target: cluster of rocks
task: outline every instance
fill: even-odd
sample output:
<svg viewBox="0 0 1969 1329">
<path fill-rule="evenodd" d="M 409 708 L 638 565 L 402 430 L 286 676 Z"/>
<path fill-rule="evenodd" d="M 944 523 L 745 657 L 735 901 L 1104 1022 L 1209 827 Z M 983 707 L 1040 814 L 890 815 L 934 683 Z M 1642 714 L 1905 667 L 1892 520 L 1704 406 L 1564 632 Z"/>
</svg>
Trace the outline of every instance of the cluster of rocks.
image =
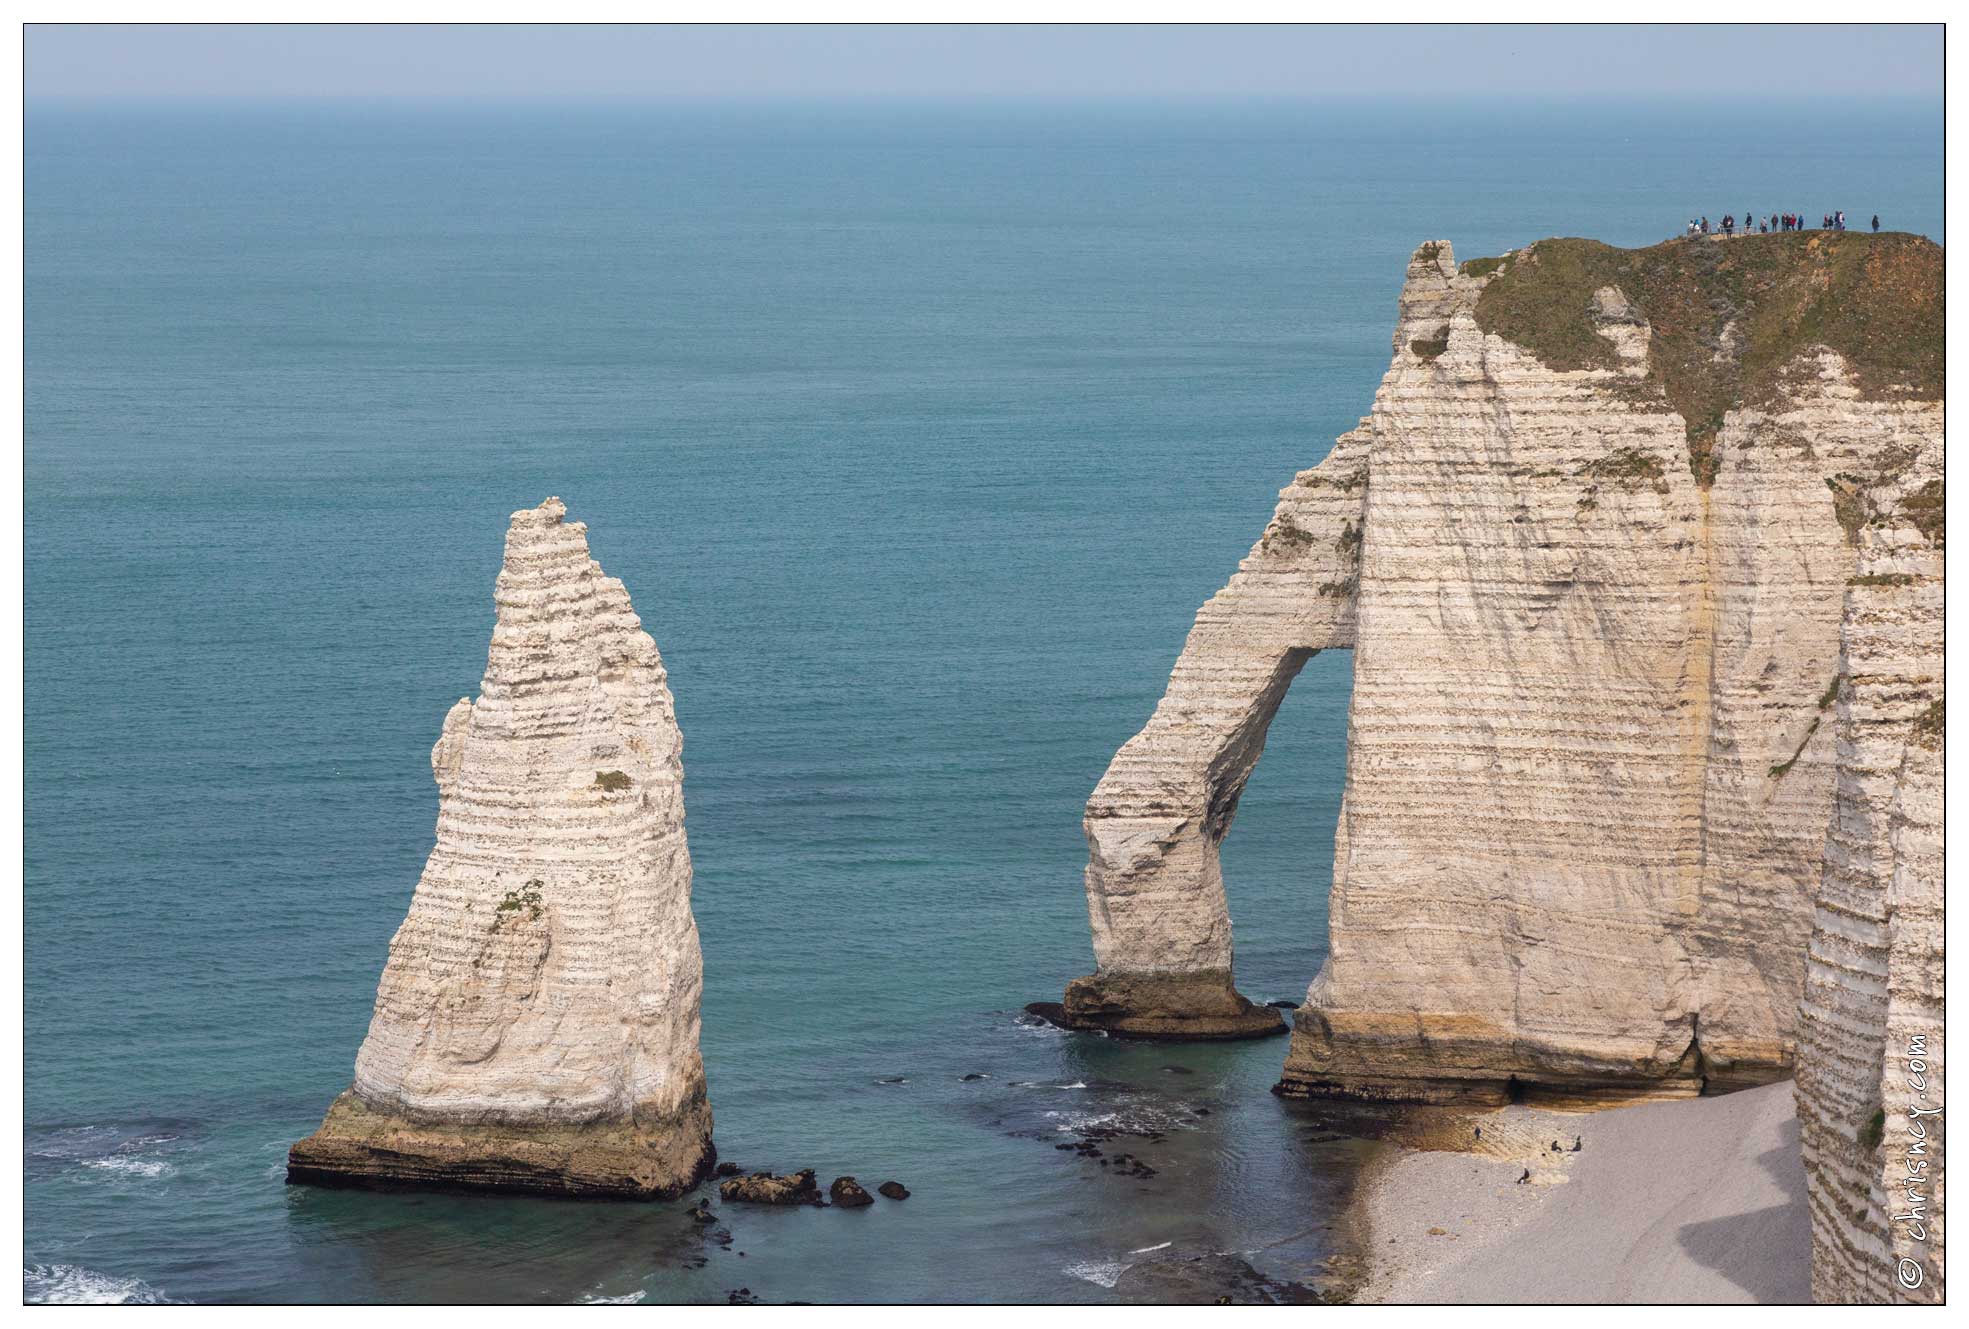
<svg viewBox="0 0 1969 1329">
<path fill-rule="evenodd" d="M 1157 1175 L 1158 1170 L 1141 1157 L 1129 1151 L 1108 1152 L 1101 1147 L 1119 1139 L 1139 1139 L 1155 1145 L 1166 1141 L 1166 1134 L 1153 1130 L 1133 1130 L 1111 1124 L 1086 1128 L 1078 1132 L 1079 1139 L 1053 1144 L 1055 1150 L 1096 1164 L 1110 1175 L 1145 1181 Z"/>
<path fill-rule="evenodd" d="M 842 1175 L 832 1182 L 824 1200 L 813 1169 L 805 1169 L 791 1174 L 780 1175 L 765 1171 L 730 1176 L 719 1183 L 719 1195 L 727 1202 L 783 1206 L 806 1205 L 822 1207 L 859 1208 L 873 1204 L 873 1198 L 853 1175 Z M 891 1180 L 880 1184 L 876 1190 L 887 1199 L 906 1200 L 912 1193 L 899 1182 Z"/>
</svg>

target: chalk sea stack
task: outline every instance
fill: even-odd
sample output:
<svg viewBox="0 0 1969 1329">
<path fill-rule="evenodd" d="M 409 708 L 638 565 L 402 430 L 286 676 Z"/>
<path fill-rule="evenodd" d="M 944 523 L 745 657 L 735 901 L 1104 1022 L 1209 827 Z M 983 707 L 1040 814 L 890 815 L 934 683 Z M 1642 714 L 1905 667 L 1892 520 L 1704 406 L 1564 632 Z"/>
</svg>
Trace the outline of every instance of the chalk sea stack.
<svg viewBox="0 0 1969 1329">
<path fill-rule="evenodd" d="M 495 592 L 497 619 L 478 700 L 460 700 L 446 716 L 431 760 L 439 791 L 437 838 L 404 922 L 393 940 L 352 1086 L 333 1103 L 320 1129 L 289 1151 L 288 1180 L 339 1186 L 428 1185 L 598 1196 L 670 1198 L 697 1184 L 716 1161 L 699 1041 L 702 963 L 690 902 L 692 872 L 683 823 L 681 737 L 662 661 L 620 581 L 604 575 L 557 497 L 512 515 Z"/>
</svg>

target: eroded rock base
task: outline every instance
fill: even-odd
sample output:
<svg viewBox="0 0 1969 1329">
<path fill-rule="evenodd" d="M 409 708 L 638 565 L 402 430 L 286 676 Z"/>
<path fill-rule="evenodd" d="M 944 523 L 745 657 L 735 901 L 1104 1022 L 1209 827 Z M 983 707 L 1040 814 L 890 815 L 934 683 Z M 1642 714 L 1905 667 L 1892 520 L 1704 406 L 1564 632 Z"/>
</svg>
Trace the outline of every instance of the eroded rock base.
<svg viewBox="0 0 1969 1329">
<path fill-rule="evenodd" d="M 710 1112 L 702 1098 L 689 1105 L 680 1119 L 657 1126 L 614 1122 L 560 1125 L 445 1124 L 416 1122 L 372 1107 L 346 1091 L 333 1104 L 319 1130 L 289 1150 L 288 1183 L 375 1189 L 420 1188 L 500 1191 L 587 1198 L 671 1199 L 693 1188 L 710 1173 L 717 1156 L 710 1139 Z"/>
<path fill-rule="evenodd" d="M 1448 1013 L 1321 1011 L 1309 1006 L 1299 1010 L 1282 1076 L 1272 1091 L 1280 1097 L 1429 1106 L 1491 1107 L 1520 1102 L 1561 1109 L 1584 1110 L 1726 1093 L 1787 1078 L 1793 1071 L 1787 1045 L 1735 1042 L 1714 1056 L 1691 1036 L 1679 1058 L 1671 1050 L 1652 1062 L 1532 1048 L 1489 1020 Z"/>
<path fill-rule="evenodd" d="M 1074 980 L 1067 986 L 1064 1004 L 1036 1003 L 1026 1009 L 1068 1029 L 1105 1032 L 1120 1037 L 1177 1041 L 1212 1041 L 1267 1037 L 1287 1032 L 1286 1024 L 1277 1009 L 1256 1005 L 1235 990 L 1227 972 L 1180 976 L 1093 975 Z"/>
</svg>

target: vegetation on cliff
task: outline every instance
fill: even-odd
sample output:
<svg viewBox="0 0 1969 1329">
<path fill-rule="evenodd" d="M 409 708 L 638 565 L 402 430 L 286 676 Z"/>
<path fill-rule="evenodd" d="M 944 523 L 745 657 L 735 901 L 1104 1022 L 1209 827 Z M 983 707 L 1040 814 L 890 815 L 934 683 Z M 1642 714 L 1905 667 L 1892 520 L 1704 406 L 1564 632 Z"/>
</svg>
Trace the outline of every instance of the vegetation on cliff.
<svg viewBox="0 0 1969 1329">
<path fill-rule="evenodd" d="M 1616 287 L 1651 326 L 1648 376 L 1687 423 L 1692 469 L 1705 484 L 1711 476 L 1710 452 L 1727 410 L 1770 401 L 1788 364 L 1813 346 L 1824 345 L 1846 358 L 1864 398 L 1941 400 L 1944 380 L 1944 252 L 1938 244 L 1914 235 L 1820 231 L 1719 239 L 1677 239 L 1645 249 L 1623 250 L 1590 239 L 1546 239 L 1500 260 L 1478 259 L 1461 266 L 1468 275 L 1495 273 L 1477 301 L 1478 326 L 1525 348 L 1552 370 L 1617 369 L 1617 349 L 1595 329 L 1593 294 L 1604 287 Z"/>
</svg>

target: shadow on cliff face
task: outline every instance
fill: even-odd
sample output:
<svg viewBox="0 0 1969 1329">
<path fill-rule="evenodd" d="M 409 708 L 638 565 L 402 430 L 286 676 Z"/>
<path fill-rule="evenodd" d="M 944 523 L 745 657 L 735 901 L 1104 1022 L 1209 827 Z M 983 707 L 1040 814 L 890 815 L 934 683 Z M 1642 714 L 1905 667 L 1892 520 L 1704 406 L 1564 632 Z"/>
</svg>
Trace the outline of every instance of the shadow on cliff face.
<svg viewBox="0 0 1969 1329">
<path fill-rule="evenodd" d="M 1758 1155 L 1757 1160 L 1784 1194 L 1782 1203 L 1681 1226 L 1676 1233 L 1677 1244 L 1695 1261 L 1727 1278 L 1758 1304 L 1810 1302 L 1811 1298 L 1809 1256 L 1811 1230 L 1798 1120 L 1794 1117 L 1783 1124 L 1780 1145 Z"/>
</svg>

